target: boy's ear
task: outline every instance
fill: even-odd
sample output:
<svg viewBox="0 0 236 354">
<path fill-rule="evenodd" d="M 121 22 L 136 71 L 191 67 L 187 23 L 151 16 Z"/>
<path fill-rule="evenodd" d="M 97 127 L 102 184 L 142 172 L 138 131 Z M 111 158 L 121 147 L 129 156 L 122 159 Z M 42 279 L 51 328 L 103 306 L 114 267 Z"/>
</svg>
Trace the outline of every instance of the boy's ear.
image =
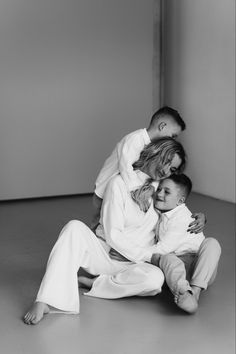
<svg viewBox="0 0 236 354">
<path fill-rule="evenodd" d="M 164 122 L 160 122 L 158 126 L 160 131 L 163 130 L 166 125 L 166 123 Z"/>
<path fill-rule="evenodd" d="M 186 198 L 183 196 L 178 200 L 178 201 L 177 205 L 181 205 L 181 204 L 185 203 Z"/>
</svg>

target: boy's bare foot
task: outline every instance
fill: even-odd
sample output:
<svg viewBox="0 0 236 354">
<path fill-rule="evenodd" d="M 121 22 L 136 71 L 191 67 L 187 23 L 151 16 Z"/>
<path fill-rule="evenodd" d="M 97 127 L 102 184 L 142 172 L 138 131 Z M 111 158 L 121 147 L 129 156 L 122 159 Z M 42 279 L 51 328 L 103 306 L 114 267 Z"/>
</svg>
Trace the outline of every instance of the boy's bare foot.
<svg viewBox="0 0 236 354">
<path fill-rule="evenodd" d="M 89 289 L 91 289 L 94 282 L 97 277 L 93 278 L 91 278 L 83 276 L 79 276 L 78 278 L 79 284 L 80 286 L 84 286 Z"/>
<path fill-rule="evenodd" d="M 192 314 L 196 312 L 198 307 L 198 302 L 194 294 L 189 291 L 187 291 L 182 294 L 179 294 L 175 295 L 174 300 L 177 306 L 186 312 L 190 314 Z"/>
<path fill-rule="evenodd" d="M 203 289 L 197 286 L 192 285 L 191 288 L 192 286 L 192 288 L 193 295 L 198 303 L 200 295 L 200 294 L 202 290 Z"/>
<path fill-rule="evenodd" d="M 23 321 L 27 324 L 36 324 L 42 319 L 45 314 L 49 313 L 49 306 L 46 304 L 42 302 L 35 302 L 28 312 L 26 314 L 23 319 Z"/>
</svg>

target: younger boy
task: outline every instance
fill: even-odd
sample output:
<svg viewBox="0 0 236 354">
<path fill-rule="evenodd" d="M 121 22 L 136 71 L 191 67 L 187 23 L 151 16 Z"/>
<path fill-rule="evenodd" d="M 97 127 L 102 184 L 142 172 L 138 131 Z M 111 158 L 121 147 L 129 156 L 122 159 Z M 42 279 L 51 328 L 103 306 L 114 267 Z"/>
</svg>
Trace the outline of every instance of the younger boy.
<svg viewBox="0 0 236 354">
<path fill-rule="evenodd" d="M 133 163 L 138 160 L 139 156 L 145 145 L 149 144 L 150 142 L 154 142 L 163 137 L 169 137 L 176 138 L 186 127 L 183 120 L 177 111 L 169 107 L 165 106 L 153 114 L 148 129 L 140 129 L 127 135 L 118 143 L 110 156 L 106 160 L 95 182 L 95 190 L 93 198 L 94 213 L 92 221 L 91 228 L 94 231 L 99 223 L 102 201 L 105 189 L 107 184 L 112 177 L 120 173 L 129 191 L 131 191 L 139 187 L 139 181 L 132 166 Z"/>
<path fill-rule="evenodd" d="M 154 202 L 154 207 L 160 216 L 156 232 L 157 242 L 153 255 L 151 259 L 151 263 L 161 268 L 165 276 L 166 283 L 174 295 L 174 299 L 177 306 L 188 313 L 192 313 L 196 312 L 198 306 L 198 302 L 201 290 L 206 289 L 213 281 L 216 275 L 221 249 L 217 240 L 213 238 L 205 238 L 202 232 L 197 234 L 190 234 L 187 230 L 192 214 L 185 204 L 185 202 L 192 188 L 192 182 L 185 174 L 173 175 L 161 181 L 157 190 Z"/>
</svg>

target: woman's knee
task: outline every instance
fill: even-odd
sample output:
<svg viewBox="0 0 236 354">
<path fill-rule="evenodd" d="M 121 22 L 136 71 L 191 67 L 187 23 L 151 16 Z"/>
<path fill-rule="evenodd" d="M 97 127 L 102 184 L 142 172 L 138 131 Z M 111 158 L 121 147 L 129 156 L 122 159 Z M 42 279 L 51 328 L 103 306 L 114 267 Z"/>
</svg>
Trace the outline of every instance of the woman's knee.
<svg viewBox="0 0 236 354">
<path fill-rule="evenodd" d="M 148 276 L 146 280 L 147 284 L 147 287 L 152 290 L 157 290 L 157 294 L 161 289 L 164 282 L 164 275 L 161 269 L 155 266 L 152 266 L 152 269 L 149 270 L 149 272 Z"/>
<path fill-rule="evenodd" d="M 68 222 L 63 229 L 61 235 L 72 240 L 76 240 L 77 242 L 85 237 L 86 237 L 87 231 L 89 228 L 82 222 L 78 220 L 72 220 Z"/>
<path fill-rule="evenodd" d="M 86 231 L 90 230 L 88 226 L 86 224 L 79 220 L 73 220 L 69 221 L 66 225 L 70 230 L 75 231 L 83 231 L 88 232 Z"/>
<path fill-rule="evenodd" d="M 70 220 L 66 225 L 68 228 L 75 229 L 79 227 L 83 224 L 81 221 L 74 219 L 75 220 Z"/>
</svg>

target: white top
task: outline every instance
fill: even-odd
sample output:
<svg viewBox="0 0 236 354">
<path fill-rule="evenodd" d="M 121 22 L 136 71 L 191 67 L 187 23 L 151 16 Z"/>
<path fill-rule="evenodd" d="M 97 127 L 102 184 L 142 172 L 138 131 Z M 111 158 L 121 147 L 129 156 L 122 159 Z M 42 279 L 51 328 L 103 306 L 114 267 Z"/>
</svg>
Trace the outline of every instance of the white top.
<svg viewBox="0 0 236 354">
<path fill-rule="evenodd" d="M 139 262 L 150 261 L 153 251 L 153 247 L 155 243 L 155 230 L 158 219 L 158 215 L 154 209 L 152 199 L 151 201 L 151 205 L 146 213 L 140 210 L 139 206 L 133 201 L 123 179 L 118 174 L 110 182 L 107 187 L 102 206 L 100 224 L 96 230 L 96 235 L 106 240 L 107 244 L 131 261 L 138 263 Z M 137 171 L 137 177 L 140 186 L 147 180 L 148 176 L 141 171 Z M 157 188 L 157 182 L 153 185 Z"/>
<path fill-rule="evenodd" d="M 187 230 L 190 224 L 193 220 L 191 217 L 192 214 L 184 203 L 172 210 L 165 213 L 157 213 L 153 206 L 153 202 L 151 199 L 151 205 L 146 213 L 140 210 L 139 206 L 133 201 L 124 181 L 119 174 L 109 182 L 104 196 L 101 213 L 100 224 L 96 230 L 97 236 L 105 240 L 107 244 L 129 260 L 137 263 L 145 261 L 150 262 L 153 253 L 166 254 L 172 252 L 178 255 L 185 253 L 196 253 L 205 237 L 203 233 L 195 234 L 190 234 Z M 140 171 L 136 171 L 140 186 L 145 182 L 149 176 Z M 156 240 L 156 230 L 159 229 L 158 242 Z M 158 187 L 156 181 L 153 186 Z"/>
<path fill-rule="evenodd" d="M 186 253 L 196 253 L 205 237 L 203 233 L 192 234 L 187 231 L 189 224 L 194 220 L 191 217 L 192 214 L 185 204 L 182 204 L 171 210 L 165 213 L 160 213 L 159 226 L 157 224 L 157 230 L 159 229 L 158 236 L 158 241 L 155 247 L 155 252 L 161 254 L 165 254 L 173 252 L 177 255 L 180 255 Z"/>
<path fill-rule="evenodd" d="M 95 191 L 96 195 L 103 199 L 104 194 L 106 186 L 112 177 L 120 173 L 126 185 L 126 188 L 130 191 L 140 186 L 139 184 L 139 179 L 136 174 L 136 171 L 133 170 L 132 164 L 138 160 L 139 156 L 145 145 L 149 144 L 151 141 L 148 134 L 146 129 L 140 129 L 127 135 L 118 143 L 110 156 L 106 160 L 96 180 L 95 185 Z"/>
</svg>

